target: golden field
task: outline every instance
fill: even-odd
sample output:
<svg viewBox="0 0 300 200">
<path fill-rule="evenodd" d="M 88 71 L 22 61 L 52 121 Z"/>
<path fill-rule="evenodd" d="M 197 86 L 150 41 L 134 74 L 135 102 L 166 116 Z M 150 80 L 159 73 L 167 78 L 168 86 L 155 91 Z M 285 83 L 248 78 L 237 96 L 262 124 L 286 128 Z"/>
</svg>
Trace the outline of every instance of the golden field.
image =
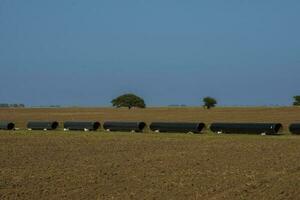
<svg viewBox="0 0 300 200">
<path fill-rule="evenodd" d="M 111 120 L 124 121 L 143 121 L 148 124 L 154 121 L 177 121 L 202 122 L 209 124 L 213 122 L 271 122 L 282 123 L 284 127 L 283 132 L 288 133 L 288 124 L 295 122 L 300 122 L 300 107 L 257 107 L 249 108 L 245 107 L 229 108 L 215 108 L 208 110 L 204 109 L 201 107 L 185 107 L 183 108 L 162 108 L 130 109 L 122 108 L 118 109 L 114 108 L 42 108 L 8 109 L 0 109 L 0 120 L 10 120 L 16 122 L 16 126 L 22 128 L 26 128 L 26 122 L 32 120 L 55 120 L 61 122 L 69 120 L 93 120 L 102 122 Z"/>
</svg>

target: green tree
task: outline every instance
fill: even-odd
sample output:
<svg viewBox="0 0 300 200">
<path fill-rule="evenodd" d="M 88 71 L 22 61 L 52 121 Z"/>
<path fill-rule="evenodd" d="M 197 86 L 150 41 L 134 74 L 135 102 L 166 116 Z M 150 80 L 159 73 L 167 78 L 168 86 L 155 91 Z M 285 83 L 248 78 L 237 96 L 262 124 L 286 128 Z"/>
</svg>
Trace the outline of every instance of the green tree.
<svg viewBox="0 0 300 200">
<path fill-rule="evenodd" d="M 296 106 L 300 106 L 300 96 L 295 96 L 293 97 L 294 99 L 293 105 Z"/>
<path fill-rule="evenodd" d="M 211 97 L 205 97 L 204 99 L 203 97 L 203 101 L 204 105 L 203 106 L 208 109 L 212 108 L 213 106 L 214 108 L 217 103 L 217 100 Z"/>
<path fill-rule="evenodd" d="M 141 97 L 137 96 L 134 94 L 128 93 L 130 94 L 125 94 L 118 97 L 112 100 L 111 102 L 113 106 L 118 108 L 121 107 L 128 107 L 130 110 L 132 107 L 145 108 L 146 106 L 144 101 Z"/>
</svg>

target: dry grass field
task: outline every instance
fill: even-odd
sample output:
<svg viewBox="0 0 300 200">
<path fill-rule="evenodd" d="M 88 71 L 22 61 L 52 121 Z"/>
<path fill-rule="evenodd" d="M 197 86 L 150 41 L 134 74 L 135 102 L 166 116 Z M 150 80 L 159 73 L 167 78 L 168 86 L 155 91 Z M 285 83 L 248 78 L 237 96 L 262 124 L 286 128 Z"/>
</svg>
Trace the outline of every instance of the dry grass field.
<svg viewBox="0 0 300 200">
<path fill-rule="evenodd" d="M 96 132 L 28 131 L 0 131 L 0 199 L 131 199 L 212 199 L 250 199 L 300 199 L 299 189 L 300 185 L 300 136 L 285 135 L 281 136 L 225 135 L 216 135 L 208 133 L 196 135 L 176 134 L 107 133 L 100 131 Z M 18 127 L 24 128 L 27 120 L 57 120 L 61 122 L 65 120 L 97 120 L 101 122 L 108 120 L 140 120 L 148 122 L 155 121 L 201 121 L 208 123 L 215 121 L 224 121 L 279 122 L 283 123 L 286 133 L 288 123 L 300 121 L 300 108 L 218 108 L 210 110 L 205 110 L 201 108 L 151 108 L 143 110 L 133 109 L 86 108 L 50 109 L 0 109 L 0 120 L 11 120 L 16 122 Z"/>
<path fill-rule="evenodd" d="M 288 133 L 288 125 L 293 122 L 300 122 L 300 107 L 271 107 L 237 108 L 216 108 L 209 110 L 199 107 L 191 108 L 188 107 L 184 108 L 159 108 L 133 109 L 129 110 L 125 108 L 120 109 L 106 108 L 44 108 L 22 109 L 0 109 L 0 120 L 11 120 L 16 122 L 17 127 L 25 128 L 27 120 L 55 120 L 61 122 L 68 120 L 94 120 L 102 122 L 112 120 L 123 120 L 144 121 L 148 123 L 155 121 L 178 121 L 201 122 L 208 124 L 215 122 L 278 122 L 283 124 L 285 133 Z"/>
</svg>

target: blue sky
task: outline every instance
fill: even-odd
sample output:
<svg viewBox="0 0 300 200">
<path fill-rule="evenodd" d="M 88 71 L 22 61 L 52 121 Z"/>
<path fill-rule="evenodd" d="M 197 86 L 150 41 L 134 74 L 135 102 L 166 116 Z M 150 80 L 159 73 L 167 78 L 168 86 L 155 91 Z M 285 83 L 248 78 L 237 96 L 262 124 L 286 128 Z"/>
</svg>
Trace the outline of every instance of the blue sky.
<svg viewBox="0 0 300 200">
<path fill-rule="evenodd" d="M 84 1 L 74 0 L 0 0 L 0 67 L 1 71 L 0 86 L 0 102 L 17 103 L 24 103 L 28 105 L 47 105 L 51 104 L 93 106 L 109 106 L 111 99 L 123 93 L 132 92 L 143 97 L 148 105 L 156 106 L 174 104 L 201 105 L 201 99 L 205 96 L 212 96 L 218 99 L 220 105 L 230 106 L 241 105 L 291 105 L 293 95 L 300 95 L 299 79 L 300 69 L 300 0 L 205 0 L 201 1 L 197 0 L 182 1 L 176 0 L 88 0 Z"/>
</svg>

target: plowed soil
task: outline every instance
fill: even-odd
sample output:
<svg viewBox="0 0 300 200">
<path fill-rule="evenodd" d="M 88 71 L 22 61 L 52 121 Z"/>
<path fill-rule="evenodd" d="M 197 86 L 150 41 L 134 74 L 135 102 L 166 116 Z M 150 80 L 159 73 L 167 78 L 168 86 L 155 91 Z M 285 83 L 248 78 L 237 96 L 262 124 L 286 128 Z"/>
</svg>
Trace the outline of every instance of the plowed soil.
<svg viewBox="0 0 300 200">
<path fill-rule="evenodd" d="M 200 135 L 143 133 L 107 133 L 100 131 L 87 133 L 83 132 L 43 131 L 0 131 L 0 199 L 131 199 L 234 199 L 300 199 L 299 189 L 300 185 L 300 136 L 289 135 L 287 128 L 289 123 L 300 121 L 300 108 L 218 108 L 210 110 L 205 110 L 201 108 L 151 108 L 142 110 L 136 109 L 82 108 L 54 109 L 0 109 L 0 120 L 11 120 L 16 122 L 18 128 L 25 129 L 27 120 L 56 120 L 60 122 L 67 120 L 96 120 L 102 122 L 108 120 L 135 120 L 148 122 L 157 121 L 201 121 L 208 124 L 214 121 L 243 122 L 281 122 L 284 126 L 284 133 L 288 135 L 274 136 L 230 135 L 217 135 L 207 132 Z"/>
<path fill-rule="evenodd" d="M 95 133 L 33 132 L 0 132 L 0 199 L 141 199 L 250 199 L 300 199 L 299 189 L 300 185 L 300 137 L 294 136 L 253 136 L 211 135 L 207 134 L 199 135 L 148 134 L 112 133 L 106 134 L 99 132 Z"/>
</svg>

